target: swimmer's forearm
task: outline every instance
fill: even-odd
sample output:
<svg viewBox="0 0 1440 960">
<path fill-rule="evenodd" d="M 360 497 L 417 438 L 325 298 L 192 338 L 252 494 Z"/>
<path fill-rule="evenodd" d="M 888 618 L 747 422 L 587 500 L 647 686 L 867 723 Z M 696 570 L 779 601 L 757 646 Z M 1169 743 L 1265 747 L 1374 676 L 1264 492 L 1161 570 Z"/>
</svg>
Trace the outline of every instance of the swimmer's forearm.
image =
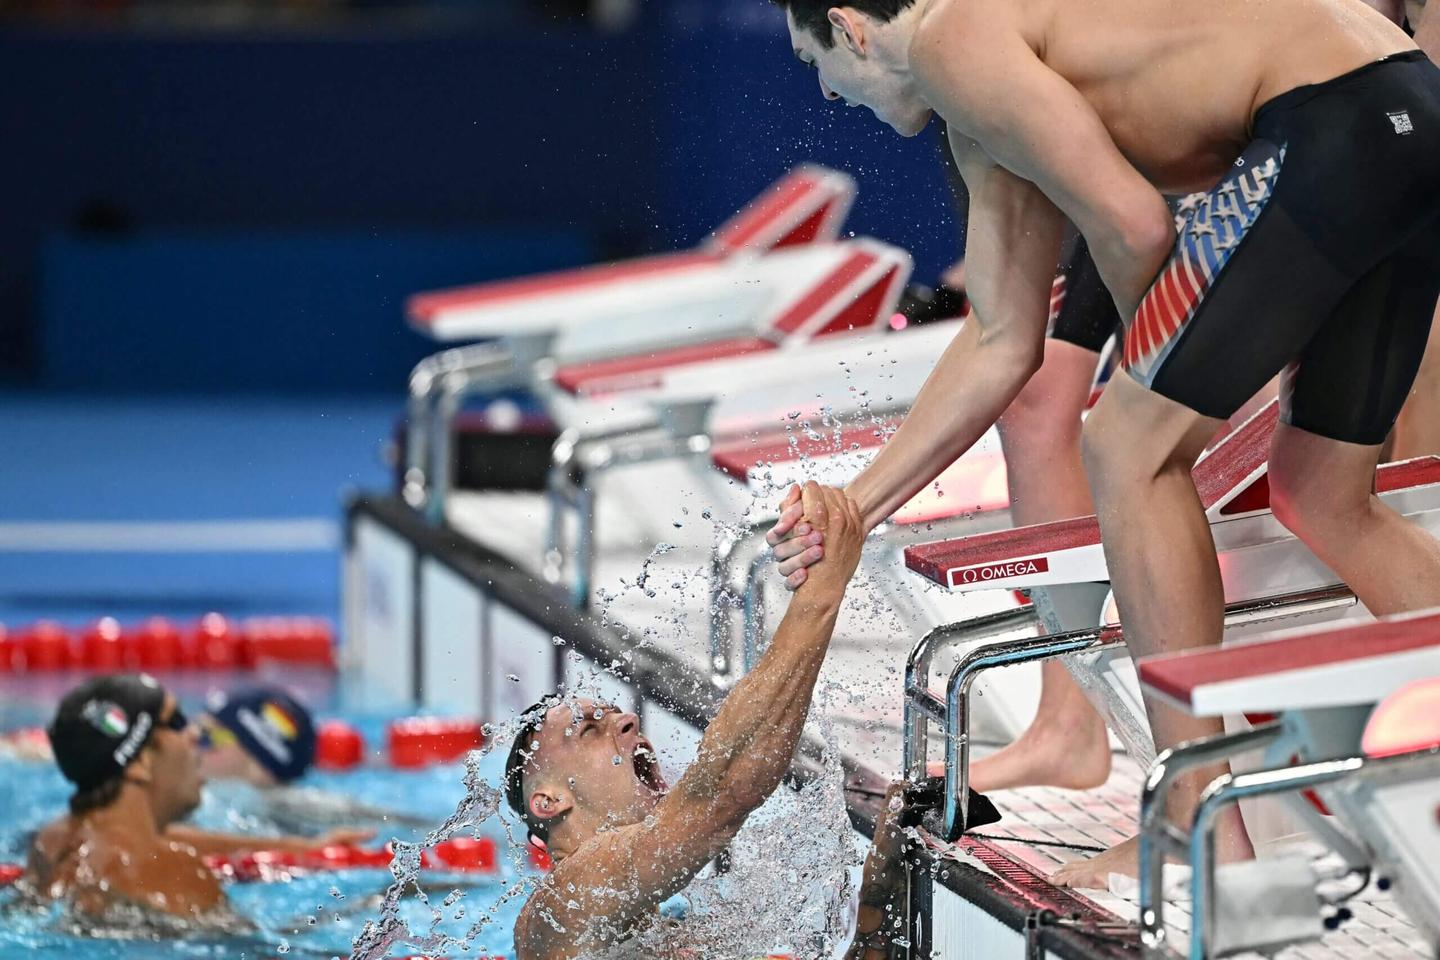
<svg viewBox="0 0 1440 960">
<path fill-rule="evenodd" d="M 208 831 L 181 824 L 175 824 L 165 829 L 166 836 L 194 848 L 198 855 L 223 857 L 240 855 L 260 850 L 299 853 L 314 851 L 326 845 L 326 838 L 288 836 L 270 837 L 231 834 Z"/>
<path fill-rule="evenodd" d="M 771 643 L 755 668 L 735 685 L 703 737 L 697 757 L 676 789 L 691 800 L 711 806 L 714 818 L 735 828 L 774 791 L 790 768 L 810 706 L 812 695 L 837 619 L 844 590 L 836 588 L 796 594 Z"/>
<path fill-rule="evenodd" d="M 904 422 L 873 461 L 848 487 L 846 492 L 858 502 L 866 531 L 873 530 L 968 450 L 996 422 L 1039 365 L 1040 357 L 1034 346 L 1009 339 L 987 338 L 978 322 L 968 321 L 946 350 L 922 388 Z"/>
<path fill-rule="evenodd" d="M 1119 228 L 1092 231 L 1095 237 L 1086 234 L 1086 240 L 1095 265 L 1112 297 L 1127 328 L 1138 311 L 1140 303 L 1174 251 L 1176 239 L 1174 220 L 1163 198 L 1157 192 L 1153 198 L 1153 205 L 1134 217 L 1135 227 L 1127 231 Z"/>
</svg>

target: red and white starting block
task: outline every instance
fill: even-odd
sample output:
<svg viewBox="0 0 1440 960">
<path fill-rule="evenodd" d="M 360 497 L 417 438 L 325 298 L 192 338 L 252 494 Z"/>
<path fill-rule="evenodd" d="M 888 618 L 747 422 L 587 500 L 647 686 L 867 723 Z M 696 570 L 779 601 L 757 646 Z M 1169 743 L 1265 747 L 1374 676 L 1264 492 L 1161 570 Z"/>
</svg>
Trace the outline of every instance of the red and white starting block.
<svg viewBox="0 0 1440 960">
<path fill-rule="evenodd" d="M 1167 942 L 1161 872 L 1166 853 L 1189 858 L 1193 901 L 1189 956 L 1197 959 L 1246 950 L 1272 951 L 1291 943 L 1316 938 L 1345 919 L 1343 907 L 1325 892 L 1308 858 L 1215 866 L 1211 830 L 1219 811 L 1248 797 L 1284 796 L 1351 872 L 1391 890 L 1434 950 L 1440 947 L 1440 610 L 1368 622 L 1289 631 L 1229 647 L 1148 658 L 1137 665 L 1146 691 L 1197 717 L 1263 712 L 1280 718 L 1264 727 L 1182 745 L 1159 756 L 1146 781 L 1141 810 L 1141 936 L 1146 949 L 1163 956 Z M 1169 788 L 1184 771 L 1263 746 L 1266 758 L 1261 770 L 1222 776 L 1207 788 L 1190 824 L 1168 824 L 1164 813 Z M 1302 791 L 1314 791 L 1329 816 L 1298 798 Z M 1251 908 L 1257 897 L 1270 908 L 1258 914 Z"/>
<path fill-rule="evenodd" d="M 754 285 L 777 279 L 747 271 L 769 252 L 835 242 L 856 196 L 856 182 L 845 173 L 813 165 L 799 167 L 772 185 L 693 250 L 416 295 L 407 304 L 407 314 L 413 327 L 439 341 L 474 340 L 582 326 L 610 326 L 610 321 L 623 321 L 630 332 L 649 327 L 654 346 L 670 346 L 689 337 L 696 340 L 711 338 L 717 330 L 748 332 L 742 313 L 733 307 L 736 291 L 726 287 L 740 280 Z M 727 305 L 718 315 L 708 316 L 703 306 L 715 303 Z M 698 326 L 677 326 L 677 315 Z M 597 332 L 603 337 L 614 336 L 613 328 Z M 614 340 L 595 340 L 601 350 Z"/>
<path fill-rule="evenodd" d="M 449 431 L 465 395 L 517 386 L 546 388 L 558 422 L 587 422 L 586 398 L 660 384 L 666 371 L 773 351 L 828 335 L 876 329 L 887 323 L 913 266 L 905 252 L 870 240 L 834 241 L 855 192 L 849 176 L 817 167 L 804 167 L 785 177 L 696 251 L 415 296 L 408 306 L 412 324 L 440 340 L 494 338 L 496 342 L 446 351 L 422 362 L 412 375 L 404 498 L 439 522 L 449 484 Z M 653 411 L 621 402 L 606 422 L 630 420 L 618 429 L 631 430 L 655 423 Z M 565 416 L 578 403 L 577 420 Z"/>
<path fill-rule="evenodd" d="M 1282 619 L 1294 624 L 1312 624 L 1365 613 L 1339 579 L 1273 517 L 1264 480 L 1265 458 L 1279 411 L 1273 403 L 1235 431 L 1196 465 L 1194 476 L 1212 527 L 1226 589 L 1226 638 L 1232 640 L 1271 628 Z M 929 692 L 925 679 L 936 650 L 959 639 L 973 640 L 980 631 L 1015 630 L 1018 614 L 942 628 L 921 639 L 907 665 L 906 766 L 916 776 L 923 775 L 927 723 L 943 722 L 947 731 L 948 829 L 956 836 L 963 831 L 968 793 L 969 693 L 978 676 L 994 668 L 1064 656 L 1084 689 L 1136 761 L 1145 765 L 1155 756 L 1139 685 L 1119 627 L 1051 618 L 1049 636 L 987 645 L 963 657 L 951 672 L 944 700 Z M 1097 521 L 1090 517 L 917 546 L 905 551 L 910 569 L 955 591 L 1036 588 L 1037 607 L 1045 600 L 1044 593 L 1108 579 Z M 1382 498 L 1406 517 L 1434 532 L 1440 531 L 1440 457 L 1381 466 L 1375 482 Z"/>
</svg>

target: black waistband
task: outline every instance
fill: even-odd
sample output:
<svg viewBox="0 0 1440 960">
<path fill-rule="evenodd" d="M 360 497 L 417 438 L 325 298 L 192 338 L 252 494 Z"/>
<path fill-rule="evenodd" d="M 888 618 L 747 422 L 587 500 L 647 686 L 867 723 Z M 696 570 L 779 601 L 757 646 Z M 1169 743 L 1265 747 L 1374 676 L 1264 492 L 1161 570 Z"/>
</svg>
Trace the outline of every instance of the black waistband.
<svg viewBox="0 0 1440 960">
<path fill-rule="evenodd" d="M 1358 79 L 1379 68 L 1398 63 L 1427 60 L 1426 54 L 1417 48 L 1393 53 L 1320 83 L 1302 85 L 1280 94 L 1267 101 L 1259 107 L 1254 116 L 1254 125 L 1258 125 L 1263 115 L 1272 110 L 1291 108 L 1336 86 Z"/>
</svg>

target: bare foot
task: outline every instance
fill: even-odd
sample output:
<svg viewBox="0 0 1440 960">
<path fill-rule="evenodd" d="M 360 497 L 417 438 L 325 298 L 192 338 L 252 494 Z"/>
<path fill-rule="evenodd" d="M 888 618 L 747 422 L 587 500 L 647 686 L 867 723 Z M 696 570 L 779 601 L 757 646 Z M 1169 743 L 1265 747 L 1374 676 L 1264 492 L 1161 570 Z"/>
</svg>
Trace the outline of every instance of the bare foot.
<svg viewBox="0 0 1440 960">
<path fill-rule="evenodd" d="M 1108 737 L 1102 721 L 1092 712 L 1091 719 L 1061 727 L 1054 724 L 1032 726 L 1011 744 L 994 753 L 972 761 L 970 765 L 970 786 L 981 793 L 1031 786 L 1046 786 L 1073 789 L 1090 789 L 1103 785 L 1110 774 L 1112 760 Z M 943 763 L 934 763 L 927 772 L 932 776 L 943 775 Z"/>
<path fill-rule="evenodd" d="M 1138 837 L 1132 837 L 1087 860 L 1078 860 L 1067 864 L 1053 873 L 1048 879 L 1054 886 L 1090 889 L 1109 889 L 1109 877 L 1113 872 L 1132 878 L 1138 877 Z"/>
</svg>

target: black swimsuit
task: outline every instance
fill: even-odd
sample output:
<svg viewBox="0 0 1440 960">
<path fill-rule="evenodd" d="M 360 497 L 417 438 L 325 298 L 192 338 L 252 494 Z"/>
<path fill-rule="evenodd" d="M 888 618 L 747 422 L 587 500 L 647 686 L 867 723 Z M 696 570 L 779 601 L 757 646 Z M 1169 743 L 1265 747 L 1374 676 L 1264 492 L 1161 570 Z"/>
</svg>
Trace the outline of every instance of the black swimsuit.
<svg viewBox="0 0 1440 960">
<path fill-rule="evenodd" d="M 1130 376 L 1150 389 L 1209 417 L 1227 418 L 1283 369 L 1283 417 L 1291 425 L 1331 439 L 1369 445 L 1382 443 L 1403 405 L 1421 360 L 1440 289 L 1440 71 L 1417 50 L 1391 56 L 1320 84 L 1298 87 L 1267 102 L 1256 114 L 1253 140 L 1221 183 L 1189 211 L 1171 260 L 1153 284 L 1126 332 L 1125 367 Z"/>
</svg>

